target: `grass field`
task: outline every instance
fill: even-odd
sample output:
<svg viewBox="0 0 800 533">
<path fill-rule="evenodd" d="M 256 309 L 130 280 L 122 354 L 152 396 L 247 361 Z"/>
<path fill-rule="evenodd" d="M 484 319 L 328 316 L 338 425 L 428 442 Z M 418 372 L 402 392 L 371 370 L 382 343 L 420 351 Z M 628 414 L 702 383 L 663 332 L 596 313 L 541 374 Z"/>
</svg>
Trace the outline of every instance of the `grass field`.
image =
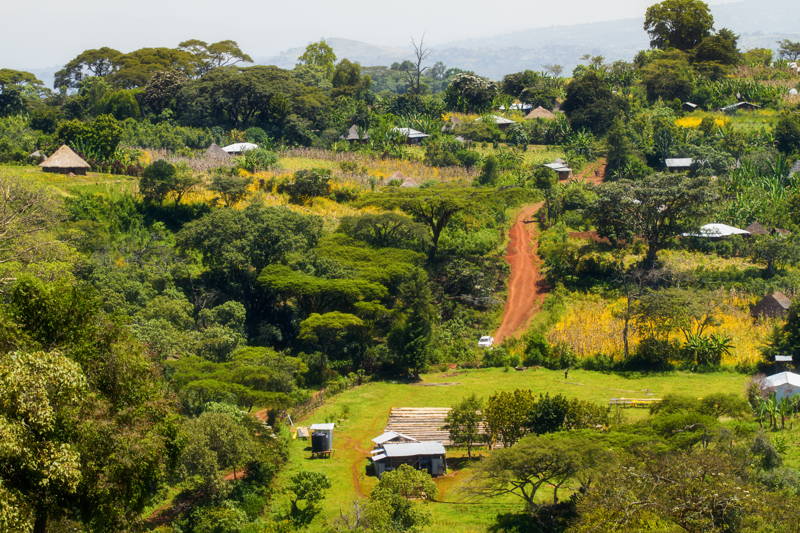
<svg viewBox="0 0 800 533">
<path fill-rule="evenodd" d="M 419 384 L 374 382 L 346 391 L 335 397 L 298 424 L 337 422 L 334 439 L 335 454 L 332 459 L 310 460 L 309 441 L 292 440 L 288 467 L 283 474 L 284 478 L 300 470 L 323 472 L 331 479 L 332 487 L 327 493 L 323 511 L 311 531 L 320 530 L 325 520 L 347 511 L 355 499 L 368 495 L 377 482 L 374 477 L 366 475 L 367 458 L 372 447 L 370 439 L 382 433 L 391 407 L 449 407 L 471 392 L 485 397 L 497 391 L 529 388 L 538 393 L 562 393 L 568 396 L 606 404 L 611 397 L 659 397 L 668 393 L 678 393 L 701 397 L 716 392 L 743 393 L 747 379 L 745 375 L 729 373 L 700 374 L 674 373 L 659 375 L 629 376 L 577 370 L 571 370 L 566 381 L 563 372 L 540 369 L 521 371 L 494 369 L 483 369 L 427 374 Z M 459 533 L 486 531 L 498 513 L 518 512 L 521 504 L 512 497 L 495 500 L 472 501 L 461 491 L 469 477 L 469 468 L 453 468 L 463 453 L 450 450 L 448 454 L 450 470 L 447 476 L 437 479 L 440 492 L 439 501 L 428 505 L 434 520 L 428 531 Z M 625 410 L 622 415 L 630 420 L 646 416 L 646 410 Z"/>
<path fill-rule="evenodd" d="M 0 165 L 0 178 L 17 179 L 21 181 L 51 188 L 63 196 L 70 196 L 81 192 L 94 193 L 102 193 L 112 195 L 122 193 L 132 193 L 138 191 L 138 179 L 134 177 L 90 172 L 84 176 L 69 175 L 44 172 L 35 166 Z"/>
</svg>

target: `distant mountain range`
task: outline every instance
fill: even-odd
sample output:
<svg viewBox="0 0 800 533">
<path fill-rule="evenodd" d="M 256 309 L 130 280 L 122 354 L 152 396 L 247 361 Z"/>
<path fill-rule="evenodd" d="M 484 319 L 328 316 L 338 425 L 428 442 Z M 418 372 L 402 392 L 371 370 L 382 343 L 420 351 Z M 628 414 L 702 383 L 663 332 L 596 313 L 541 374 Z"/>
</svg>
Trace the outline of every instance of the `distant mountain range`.
<svg viewBox="0 0 800 533">
<path fill-rule="evenodd" d="M 494 36 L 453 42 L 433 47 L 430 62 L 443 61 L 446 65 L 474 71 L 497 80 L 507 73 L 528 69 L 541 70 L 545 65 L 560 64 L 569 73 L 580 61 L 580 57 L 587 54 L 604 56 L 607 60 L 630 59 L 639 51 L 649 46 L 648 36 L 643 29 L 643 18 L 637 18 L 576 25 L 539 28 Z M 728 27 L 741 35 L 740 46 L 743 50 L 756 47 L 776 48 L 777 41 L 783 39 L 800 40 L 800 11 L 797 7 L 797 0 L 746 0 L 741 2 L 712 6 L 717 28 Z M 365 66 L 388 65 L 411 58 L 410 48 L 384 47 L 347 39 L 331 38 L 326 41 L 332 46 L 338 57 L 356 61 Z M 287 68 L 294 66 L 305 47 L 297 47 L 285 51 L 277 56 L 257 59 L 258 64 L 272 64 Z"/>
</svg>

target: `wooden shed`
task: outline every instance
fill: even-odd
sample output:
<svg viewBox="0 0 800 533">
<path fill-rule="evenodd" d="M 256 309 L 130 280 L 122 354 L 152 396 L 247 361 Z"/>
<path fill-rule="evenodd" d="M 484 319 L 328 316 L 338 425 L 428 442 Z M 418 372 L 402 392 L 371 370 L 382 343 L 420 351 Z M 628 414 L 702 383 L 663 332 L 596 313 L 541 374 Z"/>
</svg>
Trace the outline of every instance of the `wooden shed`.
<svg viewBox="0 0 800 533">
<path fill-rule="evenodd" d="M 781 292 L 775 292 L 766 296 L 751 308 L 751 315 L 757 318 L 766 317 L 773 318 L 782 317 L 786 315 L 790 307 L 792 302 L 786 295 Z"/>
<path fill-rule="evenodd" d="M 68 174 L 85 175 L 87 171 L 91 169 L 91 166 L 70 148 L 66 145 L 62 145 L 59 149 L 39 165 L 45 172 Z"/>
</svg>

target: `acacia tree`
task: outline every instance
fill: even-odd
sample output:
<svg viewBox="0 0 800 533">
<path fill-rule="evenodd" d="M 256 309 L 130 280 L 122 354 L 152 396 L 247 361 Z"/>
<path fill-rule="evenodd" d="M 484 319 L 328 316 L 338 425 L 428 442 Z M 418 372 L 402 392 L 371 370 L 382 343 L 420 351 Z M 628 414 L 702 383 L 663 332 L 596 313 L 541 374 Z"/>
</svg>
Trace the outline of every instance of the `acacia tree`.
<svg viewBox="0 0 800 533">
<path fill-rule="evenodd" d="M 232 40 L 225 40 L 210 44 L 204 41 L 196 39 L 191 39 L 181 42 L 178 46 L 179 49 L 184 50 L 192 54 L 196 59 L 198 63 L 196 74 L 200 76 L 215 68 L 234 65 L 241 62 L 247 62 L 252 63 L 252 59 L 249 55 L 242 51 L 237 42 Z"/>
<path fill-rule="evenodd" d="M 660 173 L 636 181 L 626 180 L 604 184 L 598 188 L 598 199 L 591 213 L 600 235 L 618 245 L 622 242 L 631 242 L 634 237 L 643 239 L 647 244 L 647 251 L 642 263 L 645 268 L 650 269 L 655 265 L 658 252 L 666 246 L 669 240 L 685 232 L 696 230 L 707 207 L 716 196 L 707 177 L 691 178 L 678 174 Z"/>
<path fill-rule="evenodd" d="M 82 80 L 88 76 L 102 77 L 113 73 L 121 67 L 121 59 L 124 54 L 117 50 L 107 47 L 86 50 L 67 63 L 63 68 L 55 73 L 54 88 L 58 89 L 62 87 L 73 88 L 78 88 Z"/>
<path fill-rule="evenodd" d="M 790 61 L 797 61 L 800 57 L 800 42 L 792 41 L 785 39 L 778 42 L 779 48 L 779 53 L 781 58 Z"/>
</svg>

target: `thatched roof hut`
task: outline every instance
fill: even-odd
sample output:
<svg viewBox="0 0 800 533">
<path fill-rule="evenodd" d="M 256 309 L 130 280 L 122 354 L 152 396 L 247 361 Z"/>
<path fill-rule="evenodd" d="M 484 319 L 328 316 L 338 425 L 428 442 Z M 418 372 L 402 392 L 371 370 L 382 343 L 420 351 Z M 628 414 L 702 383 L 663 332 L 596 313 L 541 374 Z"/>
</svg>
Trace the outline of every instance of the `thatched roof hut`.
<svg viewBox="0 0 800 533">
<path fill-rule="evenodd" d="M 366 128 L 362 128 L 354 124 L 349 128 L 347 133 L 341 137 L 344 140 L 354 142 L 360 142 L 369 140 L 369 135 Z"/>
<path fill-rule="evenodd" d="M 791 301 L 786 295 L 781 292 L 775 292 L 765 297 L 751 308 L 751 315 L 756 318 L 761 317 L 767 317 L 771 318 L 782 317 L 786 315 L 791 305 Z"/>
<path fill-rule="evenodd" d="M 556 115 L 551 111 L 539 105 L 537 108 L 531 110 L 525 117 L 525 119 L 540 119 L 551 120 L 556 118 Z"/>
<path fill-rule="evenodd" d="M 46 172 L 50 172 L 67 174 L 72 173 L 78 175 L 85 175 L 87 171 L 92 167 L 70 148 L 66 145 L 62 145 L 58 150 L 40 164 L 40 167 Z"/>
<path fill-rule="evenodd" d="M 225 159 L 231 156 L 218 145 L 216 143 L 212 143 L 206 150 L 206 156 L 216 159 Z"/>
</svg>

